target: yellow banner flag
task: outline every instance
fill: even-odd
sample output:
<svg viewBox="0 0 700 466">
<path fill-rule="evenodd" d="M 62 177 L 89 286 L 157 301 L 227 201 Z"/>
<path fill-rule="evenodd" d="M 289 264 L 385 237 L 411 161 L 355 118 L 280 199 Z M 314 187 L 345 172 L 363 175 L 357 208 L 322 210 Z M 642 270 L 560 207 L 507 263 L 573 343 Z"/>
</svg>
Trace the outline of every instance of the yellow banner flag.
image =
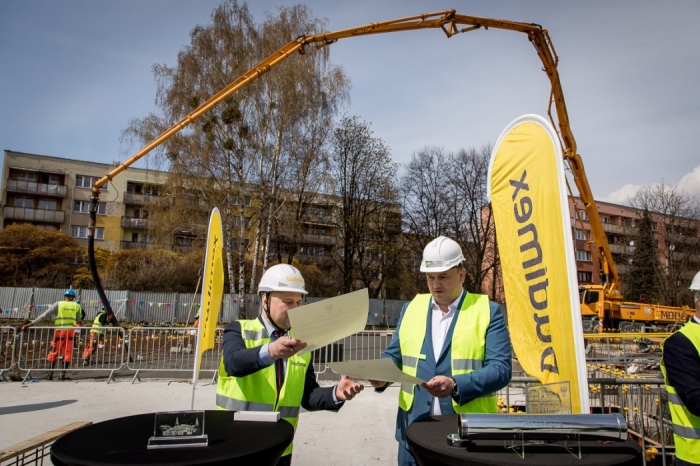
<svg viewBox="0 0 700 466">
<path fill-rule="evenodd" d="M 543 383 L 570 382 L 571 408 L 573 413 L 589 413 L 589 405 L 585 356 L 571 225 L 568 210 L 562 152 L 556 133 L 548 121 L 538 115 L 524 115 L 513 121 L 502 133 L 492 153 L 489 170 L 489 192 L 496 228 L 496 236 L 501 263 L 511 339 L 518 360 L 526 372 Z"/>
<path fill-rule="evenodd" d="M 220 211 L 215 207 L 211 214 L 209 224 L 205 260 L 202 278 L 202 296 L 201 301 L 195 366 L 193 382 L 196 383 L 201 365 L 202 356 L 204 352 L 215 347 L 216 327 L 223 297 L 224 280 L 223 257 L 223 232 Z"/>
</svg>

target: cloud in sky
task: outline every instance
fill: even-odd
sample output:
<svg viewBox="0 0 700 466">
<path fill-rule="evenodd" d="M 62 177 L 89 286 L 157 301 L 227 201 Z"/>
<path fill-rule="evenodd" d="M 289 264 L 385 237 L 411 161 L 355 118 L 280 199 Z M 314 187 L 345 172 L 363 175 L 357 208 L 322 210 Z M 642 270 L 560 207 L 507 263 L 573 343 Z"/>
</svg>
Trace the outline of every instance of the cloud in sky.
<svg viewBox="0 0 700 466">
<path fill-rule="evenodd" d="M 328 19 L 328 30 L 337 30 L 390 19 L 454 8 L 462 14 L 537 23 L 548 29 L 560 61 L 559 68 L 572 129 L 595 197 L 600 199 L 623 195 L 637 186 L 661 181 L 693 186 L 682 178 L 697 171 L 698 150 L 693 138 L 700 121 L 700 35 L 694 31 L 700 19 L 700 2 L 689 0 L 661 3 L 650 0 L 599 2 L 481 0 L 459 3 L 449 0 L 365 0 L 343 1 L 311 0 L 307 2 L 315 14 Z M 140 147 L 127 147 L 119 139 L 130 120 L 158 111 L 154 104 L 156 88 L 151 69 L 154 64 L 176 65 L 178 51 L 190 43 L 189 33 L 197 24 L 206 24 L 220 0 L 122 0 L 118 2 L 27 0 L 3 3 L 0 19 L 0 61 L 4 66 L 0 78 L 0 141 L 4 149 L 109 163 L 126 158 Z M 522 33 L 489 29 L 475 31 L 447 39 L 441 30 L 426 30 L 340 40 L 330 48 L 332 61 L 344 68 L 353 83 L 349 112 L 371 123 L 373 132 L 390 146 L 394 160 L 405 164 L 414 152 L 433 145 L 455 150 L 493 143 L 510 121 L 527 112 L 546 116 L 549 99 L 549 83 L 533 47 Z M 263 21 L 265 12 L 293 2 L 278 0 L 256 0 L 248 3 L 257 21 Z"/>
<path fill-rule="evenodd" d="M 700 165 L 697 165 L 691 172 L 686 174 L 676 183 L 671 184 L 676 188 L 677 192 L 686 196 L 693 197 L 700 199 Z M 635 197 L 639 190 L 648 185 L 626 184 L 608 195 L 599 199 L 599 200 L 616 204 L 630 205 L 630 200 Z M 648 184 L 651 185 L 657 184 L 658 182 Z"/>
</svg>

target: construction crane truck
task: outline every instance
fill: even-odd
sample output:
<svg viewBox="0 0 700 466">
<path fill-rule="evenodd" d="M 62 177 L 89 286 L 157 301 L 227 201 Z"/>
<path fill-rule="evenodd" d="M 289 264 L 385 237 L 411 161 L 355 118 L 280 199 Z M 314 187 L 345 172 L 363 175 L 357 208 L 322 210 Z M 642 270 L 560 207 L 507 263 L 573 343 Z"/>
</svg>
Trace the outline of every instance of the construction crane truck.
<svg viewBox="0 0 700 466">
<path fill-rule="evenodd" d="M 601 321 L 613 325 L 622 321 L 630 321 L 657 324 L 673 324 L 686 320 L 686 309 L 650 306 L 638 303 L 625 303 L 619 292 L 619 278 L 601 222 L 571 130 L 558 71 L 558 58 L 546 29 L 537 24 L 462 15 L 453 10 L 448 10 L 369 24 L 348 29 L 311 35 L 303 35 L 291 41 L 229 84 L 126 160 L 93 184 L 88 231 L 88 257 L 94 283 L 103 303 L 108 307 L 109 303 L 100 282 L 94 258 L 94 237 L 97 207 L 100 194 L 100 188 L 134 163 L 243 87 L 262 77 L 280 63 L 295 53 L 304 54 L 311 45 L 321 49 L 342 39 L 370 35 L 424 29 L 441 29 L 448 38 L 471 31 L 492 29 L 513 31 L 525 34 L 535 49 L 542 63 L 544 71 L 551 84 L 551 90 L 547 113 L 558 134 L 563 150 L 564 158 L 572 174 L 590 221 L 600 267 L 606 279 L 602 285 L 590 285 L 582 288 L 581 297 L 582 316 L 589 322 Z"/>
</svg>

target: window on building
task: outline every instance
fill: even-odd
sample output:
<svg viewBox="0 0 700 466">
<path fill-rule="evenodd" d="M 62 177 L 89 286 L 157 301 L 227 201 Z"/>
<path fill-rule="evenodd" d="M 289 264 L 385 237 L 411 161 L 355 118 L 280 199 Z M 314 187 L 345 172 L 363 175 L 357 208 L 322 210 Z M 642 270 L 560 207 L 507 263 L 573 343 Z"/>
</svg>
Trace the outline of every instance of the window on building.
<svg viewBox="0 0 700 466">
<path fill-rule="evenodd" d="M 590 262 L 591 260 L 591 255 L 590 251 L 585 251 L 577 250 L 576 253 L 576 260 L 579 261 L 583 261 Z"/>
<path fill-rule="evenodd" d="M 149 237 L 147 233 L 140 233 L 134 232 L 136 233 L 132 233 L 132 242 L 137 243 L 148 243 L 149 241 Z"/>
<path fill-rule="evenodd" d="M 584 221 L 588 221 L 589 220 L 588 216 L 587 211 L 583 210 L 580 210 L 578 215 L 580 218 L 580 219 Z"/>
<path fill-rule="evenodd" d="M 71 226 L 70 233 L 71 231 L 71 237 L 78 238 L 87 238 L 88 234 L 88 226 Z M 104 239 L 104 228 L 100 227 L 95 227 L 95 238 L 100 240 Z"/>
<path fill-rule="evenodd" d="M 84 175 L 76 175 L 76 188 L 86 188 L 91 189 L 96 181 L 100 179 L 99 177 L 88 176 Z M 107 191 L 107 183 L 101 186 L 100 190 Z"/>
<path fill-rule="evenodd" d="M 159 186 L 148 185 L 144 186 L 143 191 L 144 195 L 157 196 L 159 195 Z"/>
<path fill-rule="evenodd" d="M 41 210 L 48 210 L 53 211 L 57 210 L 57 201 L 53 199 L 39 199 L 38 205 L 38 209 Z"/>
<path fill-rule="evenodd" d="M 592 272 L 583 272 L 579 271 L 578 274 L 578 281 L 581 283 L 590 283 L 592 280 Z"/>
<path fill-rule="evenodd" d="M 189 237 L 177 237 L 176 242 L 178 246 L 191 246 L 193 242 L 193 238 Z"/>
<path fill-rule="evenodd" d="M 14 207 L 25 208 L 33 208 L 34 206 L 34 199 L 30 197 L 15 197 L 13 204 Z"/>
<path fill-rule="evenodd" d="M 589 233 L 583 230 L 577 229 L 575 231 L 575 239 L 578 240 L 584 240 L 584 241 L 588 239 L 587 236 L 589 237 L 591 235 L 586 233 Z"/>
<path fill-rule="evenodd" d="M 57 174 L 41 174 L 40 177 L 40 182 L 46 184 L 55 186 L 60 184 L 60 176 Z"/>
<path fill-rule="evenodd" d="M 608 224 L 612 223 L 611 222 L 611 218 L 609 216 L 605 216 L 601 215 L 600 217 L 601 223 Z"/>
<path fill-rule="evenodd" d="M 36 182 L 37 178 L 37 173 L 35 172 L 31 172 L 23 170 L 19 170 L 18 172 L 17 170 L 17 181 Z"/>
<path fill-rule="evenodd" d="M 73 212 L 84 213 L 89 213 L 90 201 L 74 201 L 73 208 Z M 102 202 L 98 202 L 97 214 L 101 215 L 105 215 L 106 211 L 106 203 Z"/>
</svg>

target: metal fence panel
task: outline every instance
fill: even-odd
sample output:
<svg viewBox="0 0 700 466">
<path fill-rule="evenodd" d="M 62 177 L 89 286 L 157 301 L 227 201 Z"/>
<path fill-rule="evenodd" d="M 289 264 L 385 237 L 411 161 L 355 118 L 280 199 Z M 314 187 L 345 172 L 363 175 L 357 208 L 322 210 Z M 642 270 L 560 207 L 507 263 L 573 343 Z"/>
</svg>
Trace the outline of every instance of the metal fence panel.
<svg viewBox="0 0 700 466">
<path fill-rule="evenodd" d="M 30 307 L 32 303 L 34 288 L 28 288 L 0 287 L 0 308 L 2 311 L 2 318 L 11 319 L 22 319 L 29 315 Z"/>
<path fill-rule="evenodd" d="M 127 369 L 134 371 L 170 371 L 193 372 L 196 355 L 197 339 L 197 329 L 192 327 L 135 327 L 130 330 L 127 338 L 128 358 Z M 200 371 L 217 371 L 221 357 L 223 329 L 218 328 L 216 334 L 215 345 L 214 349 L 206 351 L 203 355 Z"/>
<path fill-rule="evenodd" d="M 96 290 L 88 289 L 75 290 L 82 307 L 86 314 L 85 319 L 86 322 L 92 322 L 97 314 L 102 310 L 102 301 Z M 105 290 L 105 294 L 109 302 L 112 309 L 119 320 L 124 320 L 126 303 L 129 292 L 125 290 Z"/>
<path fill-rule="evenodd" d="M 35 288 L 34 291 L 34 302 L 32 306 L 30 306 L 29 318 L 34 319 L 44 312 L 53 304 L 64 299 L 64 295 L 65 289 Z"/>
<path fill-rule="evenodd" d="M 8 327 L 0 327 L 0 375 L 9 370 L 16 364 L 16 353 L 17 349 L 16 344 L 17 340 L 17 336 L 15 328 L 7 326 Z"/>
<path fill-rule="evenodd" d="M 177 315 L 176 311 L 179 306 L 176 293 L 133 292 L 130 292 L 128 306 L 130 310 L 130 322 L 139 322 L 156 324 L 160 324 L 166 322 L 173 323 L 177 323 Z"/>
<path fill-rule="evenodd" d="M 124 331 L 120 328 L 106 327 L 101 329 L 105 332 L 103 338 L 92 332 L 90 327 L 62 328 L 34 326 L 20 333 L 17 367 L 24 371 L 46 371 L 53 372 L 69 370 L 74 371 L 117 371 L 123 364 L 123 357 L 124 348 L 121 335 Z M 94 349 L 91 355 L 86 354 L 86 348 L 94 343 Z M 53 361 L 49 361 L 49 354 L 52 350 L 58 353 Z M 89 357 L 91 364 L 83 365 L 83 359 Z"/>
</svg>

